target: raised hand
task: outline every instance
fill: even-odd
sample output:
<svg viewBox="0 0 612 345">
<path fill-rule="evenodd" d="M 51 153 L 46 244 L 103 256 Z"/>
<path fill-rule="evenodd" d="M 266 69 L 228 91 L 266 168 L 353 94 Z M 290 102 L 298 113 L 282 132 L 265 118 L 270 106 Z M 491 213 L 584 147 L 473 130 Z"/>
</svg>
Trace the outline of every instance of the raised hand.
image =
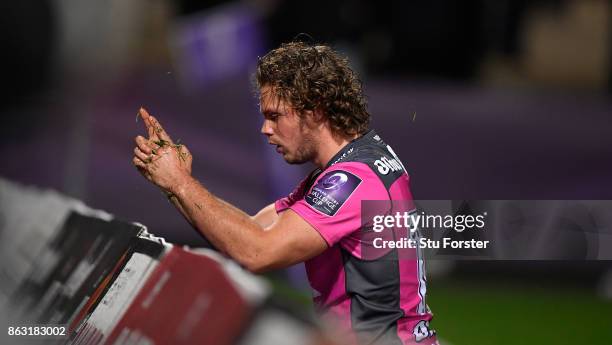
<svg viewBox="0 0 612 345">
<path fill-rule="evenodd" d="M 148 138 L 139 135 L 135 138 L 136 146 L 134 149 L 133 163 L 142 175 L 168 193 L 172 193 L 181 183 L 191 176 L 192 156 L 187 148 L 181 144 L 175 144 L 156 118 L 150 115 L 144 108 L 140 108 L 139 113 L 146 127 L 148 134 Z"/>
</svg>

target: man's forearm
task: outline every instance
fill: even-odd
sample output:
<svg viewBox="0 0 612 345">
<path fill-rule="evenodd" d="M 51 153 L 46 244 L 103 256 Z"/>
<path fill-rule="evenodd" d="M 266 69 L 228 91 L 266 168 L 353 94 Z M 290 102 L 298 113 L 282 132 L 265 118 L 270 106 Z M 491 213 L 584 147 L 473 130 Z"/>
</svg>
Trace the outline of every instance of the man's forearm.
<svg viewBox="0 0 612 345">
<path fill-rule="evenodd" d="M 177 209 L 189 224 L 197 230 L 193 222 L 188 214 L 184 209 L 182 205 L 178 199 L 175 194 L 169 194 L 168 199 Z"/>
<path fill-rule="evenodd" d="M 273 204 L 267 206 L 254 215 L 252 217 L 243 211 L 229 203 L 219 198 L 216 199 L 230 209 L 246 217 L 248 217 L 260 226 L 262 229 L 267 230 L 268 227 L 272 225 L 278 216 L 275 209 Z"/>
<path fill-rule="evenodd" d="M 176 197 L 183 211 L 194 227 L 201 233 L 215 246 L 243 265 L 249 266 L 262 255 L 262 251 L 265 249 L 262 239 L 264 233 L 262 228 L 252 220 L 250 216 L 238 209 L 216 197 L 191 176 L 176 186 L 172 192 Z"/>
<path fill-rule="evenodd" d="M 168 198 L 169 202 L 173 204 L 181 214 L 188 223 L 198 231 L 199 231 L 192 220 L 190 216 L 184 208 L 176 195 L 169 193 Z M 248 217 L 248 215 L 239 209 L 219 198 L 215 199 L 220 202 L 229 208 L 236 212 L 240 214 Z M 196 202 L 195 205 L 199 208 L 202 206 Z"/>
<path fill-rule="evenodd" d="M 217 201 L 221 203 L 223 205 L 229 210 L 227 211 L 235 212 L 237 215 L 250 218 L 252 217 L 245 212 L 231 204 L 217 197 L 215 197 Z"/>
</svg>

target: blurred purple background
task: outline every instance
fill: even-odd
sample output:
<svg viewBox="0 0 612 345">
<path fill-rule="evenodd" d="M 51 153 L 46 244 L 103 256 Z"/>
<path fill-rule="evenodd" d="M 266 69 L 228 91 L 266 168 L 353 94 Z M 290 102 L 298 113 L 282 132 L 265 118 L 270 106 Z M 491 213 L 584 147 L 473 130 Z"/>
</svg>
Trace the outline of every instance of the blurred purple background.
<svg viewBox="0 0 612 345">
<path fill-rule="evenodd" d="M 142 121 L 135 122 L 140 105 L 156 116 L 174 139 L 186 144 L 194 155 L 194 175 L 214 193 L 251 214 L 290 192 L 311 167 L 287 165 L 259 132 L 262 121 L 251 79 L 258 56 L 294 38 L 328 43 L 346 55 L 362 77 L 373 118 L 372 126 L 395 149 L 411 176 L 412 191 L 416 199 L 474 200 L 479 199 L 612 199 L 612 0 L 442 0 L 416 1 L 314 0 L 306 2 L 279 0 L 214 1 L 188 0 L 22 0 L 0 2 L 0 39 L 2 78 L 0 97 L 0 178 L 59 191 L 128 221 L 139 221 L 155 234 L 177 244 L 202 245 L 206 244 L 156 188 L 139 175 L 131 162 L 135 135 L 146 133 Z M 468 261 L 428 260 L 428 302 L 436 314 L 434 327 L 453 344 L 553 343 L 610 343 L 609 311 L 612 298 L 612 265 L 610 261 Z M 301 301 L 309 300 L 303 271 L 300 264 L 276 275 L 277 281 L 289 282 L 294 288 L 283 292 Z M 21 229 L 10 229 L 0 238 L 15 238 Z M 578 250 L 583 243 L 576 241 L 566 245 Z M 38 256 L 34 248 L 24 257 Z M 576 226 L 577 233 L 593 230 Z M 515 337 L 508 329 L 520 330 Z"/>
<path fill-rule="evenodd" d="M 442 1 L 407 3 L 373 3 L 362 1 L 314 1 L 304 5 L 286 1 L 202 2 L 194 1 L 74 1 L 12 1 L 2 5 L 2 39 L 5 72 L 3 97 L 0 176 L 26 184 L 57 189 L 126 220 L 143 222 L 154 232 L 176 242 L 198 244 L 202 240 L 154 187 L 144 180 L 131 165 L 134 136 L 145 133 L 142 122 L 135 123 L 137 109 L 143 105 L 162 122 L 169 134 L 187 145 L 194 155 L 194 174 L 217 195 L 252 213 L 290 191 L 310 167 L 286 165 L 259 133 L 262 119 L 250 78 L 258 56 L 303 32 L 346 53 L 363 78 L 375 128 L 401 157 L 412 178 L 413 194 L 420 199 L 612 199 L 612 150 L 612 103 L 610 95 L 611 7 L 609 1 Z"/>
</svg>

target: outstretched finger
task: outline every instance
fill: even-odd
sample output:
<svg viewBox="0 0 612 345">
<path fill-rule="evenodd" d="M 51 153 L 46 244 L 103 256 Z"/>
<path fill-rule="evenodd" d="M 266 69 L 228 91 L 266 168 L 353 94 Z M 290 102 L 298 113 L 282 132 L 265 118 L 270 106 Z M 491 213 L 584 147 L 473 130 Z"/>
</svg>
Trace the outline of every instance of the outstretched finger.
<svg viewBox="0 0 612 345">
<path fill-rule="evenodd" d="M 142 107 L 139 109 L 139 113 L 142 118 L 147 130 L 149 139 L 153 140 L 157 140 L 159 139 L 157 135 L 156 136 L 155 128 L 152 124 L 150 120 L 150 116 L 148 112 L 143 108 Z"/>
<path fill-rule="evenodd" d="M 159 139 L 172 143 L 172 140 L 165 130 L 163 128 L 157 119 L 151 115 L 147 115 L 150 122 L 150 124 L 154 130 L 155 133 Z"/>
</svg>

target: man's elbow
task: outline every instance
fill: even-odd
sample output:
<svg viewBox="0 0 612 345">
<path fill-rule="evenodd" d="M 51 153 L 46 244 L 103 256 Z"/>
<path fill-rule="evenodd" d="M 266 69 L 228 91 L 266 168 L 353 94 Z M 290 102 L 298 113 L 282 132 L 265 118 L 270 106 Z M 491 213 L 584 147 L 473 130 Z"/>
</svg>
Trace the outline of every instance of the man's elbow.
<svg viewBox="0 0 612 345">
<path fill-rule="evenodd" d="M 252 240 L 251 246 L 234 251 L 235 256 L 231 255 L 239 264 L 252 273 L 259 274 L 289 266 L 286 261 L 287 261 L 286 255 L 283 254 L 283 244 L 280 243 L 271 239 L 269 233 L 263 232 L 256 235 Z"/>
<path fill-rule="evenodd" d="M 255 256 L 245 260 L 241 263 L 243 267 L 252 273 L 257 274 L 262 274 L 270 271 L 275 268 L 275 264 L 270 260 L 262 256 Z"/>
<path fill-rule="evenodd" d="M 234 253 L 229 255 L 244 268 L 252 273 L 259 274 L 269 271 L 274 267 L 274 259 L 271 251 L 267 247 L 253 243 L 253 245 L 248 248 L 244 248 L 241 250 L 234 251 Z"/>
</svg>

